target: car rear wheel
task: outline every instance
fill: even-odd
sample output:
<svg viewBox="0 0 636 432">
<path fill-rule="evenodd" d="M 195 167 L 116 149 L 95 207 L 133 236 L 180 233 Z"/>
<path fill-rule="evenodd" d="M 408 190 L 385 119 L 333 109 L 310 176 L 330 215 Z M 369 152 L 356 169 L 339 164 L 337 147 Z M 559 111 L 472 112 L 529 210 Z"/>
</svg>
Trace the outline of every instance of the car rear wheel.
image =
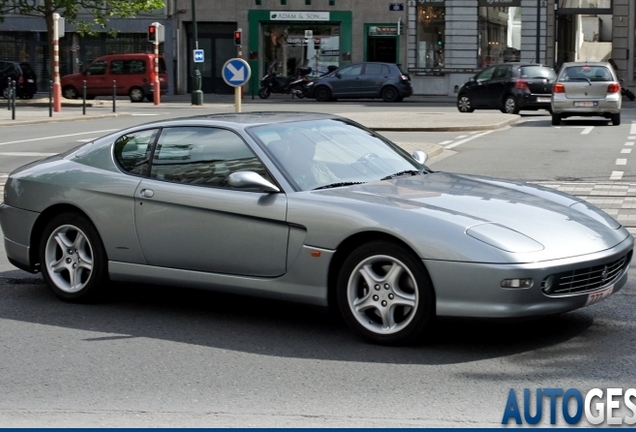
<svg viewBox="0 0 636 432">
<path fill-rule="evenodd" d="M 503 105 L 502 112 L 509 114 L 518 114 L 519 112 L 519 107 L 514 97 L 512 96 L 507 96 L 504 101 Z"/>
<path fill-rule="evenodd" d="M 102 241 L 93 225 L 84 217 L 75 213 L 63 213 L 56 216 L 46 225 L 41 238 L 39 249 L 39 253 L 42 273 L 48 285 L 57 296 L 64 300 L 78 302 L 94 300 L 100 295 L 108 281 L 107 266 L 107 260 Z"/>
<path fill-rule="evenodd" d="M 144 100 L 145 96 L 143 89 L 142 89 L 138 87 L 134 87 L 130 89 L 129 93 L 129 97 L 132 103 L 133 102 L 141 102 Z"/>
<path fill-rule="evenodd" d="M 621 124 L 621 117 L 620 113 L 616 113 L 611 115 L 611 121 L 613 125 L 617 126 Z"/>
<path fill-rule="evenodd" d="M 391 86 L 386 86 L 388 87 L 383 88 L 381 94 L 382 99 L 386 102 L 395 102 L 397 101 L 399 97 L 399 93 L 397 89 L 395 87 Z"/>
<path fill-rule="evenodd" d="M 434 317 L 434 297 L 432 285 L 425 269 L 420 259 L 407 249 L 397 244 L 384 241 L 374 241 L 357 247 L 346 259 L 337 279 L 337 298 L 340 312 L 351 329 L 364 338 L 374 343 L 387 344 L 400 344 L 412 342 L 421 336 Z"/>
<path fill-rule="evenodd" d="M 67 99 L 77 99 L 78 97 L 78 93 L 76 89 L 72 86 L 65 86 L 62 90 L 62 96 Z"/>
<path fill-rule="evenodd" d="M 470 99 L 467 95 L 461 95 L 458 97 L 457 106 L 459 111 L 462 112 L 473 112 L 474 110 L 472 103 Z"/>
<path fill-rule="evenodd" d="M 553 126 L 557 126 L 561 124 L 561 116 L 558 114 L 556 114 L 552 113 L 552 119 L 551 123 Z"/>
<path fill-rule="evenodd" d="M 314 90 L 314 95 L 317 101 L 321 102 L 325 102 L 330 100 L 332 96 L 331 97 L 331 92 L 329 88 L 325 86 L 320 86 Z"/>
</svg>

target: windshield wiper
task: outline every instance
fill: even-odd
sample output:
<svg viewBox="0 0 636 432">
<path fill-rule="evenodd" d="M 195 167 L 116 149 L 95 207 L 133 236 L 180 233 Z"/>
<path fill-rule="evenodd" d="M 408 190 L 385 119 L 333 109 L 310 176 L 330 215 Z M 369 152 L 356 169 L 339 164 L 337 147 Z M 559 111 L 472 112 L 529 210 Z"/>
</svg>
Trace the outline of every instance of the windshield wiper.
<svg viewBox="0 0 636 432">
<path fill-rule="evenodd" d="M 423 170 L 405 170 L 400 172 L 383 177 L 381 180 L 387 180 L 409 174 L 410 175 L 419 175 L 423 173 Z"/>
<path fill-rule="evenodd" d="M 333 188 L 347 186 L 361 184 L 363 184 L 367 182 L 363 182 L 357 181 L 359 182 L 339 182 L 326 185 L 322 186 L 312 189 L 312 190 L 316 190 Z"/>
</svg>

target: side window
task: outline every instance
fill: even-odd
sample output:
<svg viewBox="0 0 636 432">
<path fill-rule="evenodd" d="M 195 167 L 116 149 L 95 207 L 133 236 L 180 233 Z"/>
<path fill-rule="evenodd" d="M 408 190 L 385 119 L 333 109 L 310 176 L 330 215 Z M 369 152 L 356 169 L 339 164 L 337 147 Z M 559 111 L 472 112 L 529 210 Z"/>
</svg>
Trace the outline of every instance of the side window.
<svg viewBox="0 0 636 432">
<path fill-rule="evenodd" d="M 128 134 L 121 136 L 115 141 L 114 150 L 114 156 L 116 161 L 123 170 L 132 174 L 143 175 L 147 172 L 147 168 L 149 164 L 149 159 L 152 146 L 157 133 L 157 129 L 151 129 Z"/>
<path fill-rule="evenodd" d="M 150 174 L 150 178 L 185 184 L 219 187 L 227 187 L 227 178 L 233 171 L 253 171 L 272 181 L 264 167 L 255 155 L 242 139 L 234 133 L 223 129 L 200 127 L 175 127 L 163 129 L 158 141 L 154 155 Z"/>
<path fill-rule="evenodd" d="M 367 64 L 365 68 L 365 74 L 379 75 L 380 74 L 384 73 L 383 70 L 383 65 L 379 64 Z"/>
<path fill-rule="evenodd" d="M 481 82 L 487 81 L 491 79 L 492 79 L 495 68 L 491 67 L 486 69 L 479 73 L 476 77 L 476 81 Z"/>
<path fill-rule="evenodd" d="M 126 61 L 127 64 L 126 73 L 131 74 L 144 74 L 146 71 L 146 62 L 142 60 L 129 60 L 131 61 Z"/>
<path fill-rule="evenodd" d="M 107 65 L 107 61 L 98 61 L 90 65 L 86 71 L 86 75 L 104 75 L 106 72 Z"/>
<path fill-rule="evenodd" d="M 338 73 L 343 76 L 357 76 L 361 74 L 362 66 L 363 65 L 354 65 L 343 69 Z"/>
<path fill-rule="evenodd" d="M 121 74 L 125 73 L 124 70 L 125 70 L 124 65 L 125 62 L 120 60 L 115 60 L 111 62 L 111 74 Z"/>
<path fill-rule="evenodd" d="M 509 66 L 498 66 L 495 71 L 493 75 L 493 79 L 507 79 L 512 77 L 512 68 Z"/>
</svg>

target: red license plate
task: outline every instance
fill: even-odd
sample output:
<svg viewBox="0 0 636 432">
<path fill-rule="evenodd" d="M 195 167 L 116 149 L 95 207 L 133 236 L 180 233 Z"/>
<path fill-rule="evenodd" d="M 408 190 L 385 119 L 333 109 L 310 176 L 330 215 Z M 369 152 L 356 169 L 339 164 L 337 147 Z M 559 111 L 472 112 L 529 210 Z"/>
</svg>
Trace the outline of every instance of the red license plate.
<svg viewBox="0 0 636 432">
<path fill-rule="evenodd" d="M 586 302 L 585 306 L 588 306 L 599 302 L 607 297 L 612 294 L 614 286 L 615 285 L 611 285 L 611 286 L 601 291 L 589 294 Z"/>
</svg>

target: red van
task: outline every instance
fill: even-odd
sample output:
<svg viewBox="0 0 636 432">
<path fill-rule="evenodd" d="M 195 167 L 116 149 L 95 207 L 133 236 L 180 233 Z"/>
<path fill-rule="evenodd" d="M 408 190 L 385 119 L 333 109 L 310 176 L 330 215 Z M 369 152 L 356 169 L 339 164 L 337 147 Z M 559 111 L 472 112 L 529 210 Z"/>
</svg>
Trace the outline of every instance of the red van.
<svg viewBox="0 0 636 432">
<path fill-rule="evenodd" d="M 112 96 L 114 81 L 116 88 L 116 95 L 121 96 L 129 96 L 132 102 L 141 102 L 145 98 L 149 101 L 153 101 L 154 64 L 155 54 L 115 54 L 99 57 L 81 73 L 68 75 L 61 78 L 62 96 L 68 99 L 75 99 L 82 96 L 83 86 L 83 81 L 86 81 L 86 94 L 89 99 L 99 96 Z M 168 79 L 164 59 L 159 56 L 159 80 L 161 94 L 166 94 L 168 87 Z"/>
</svg>

